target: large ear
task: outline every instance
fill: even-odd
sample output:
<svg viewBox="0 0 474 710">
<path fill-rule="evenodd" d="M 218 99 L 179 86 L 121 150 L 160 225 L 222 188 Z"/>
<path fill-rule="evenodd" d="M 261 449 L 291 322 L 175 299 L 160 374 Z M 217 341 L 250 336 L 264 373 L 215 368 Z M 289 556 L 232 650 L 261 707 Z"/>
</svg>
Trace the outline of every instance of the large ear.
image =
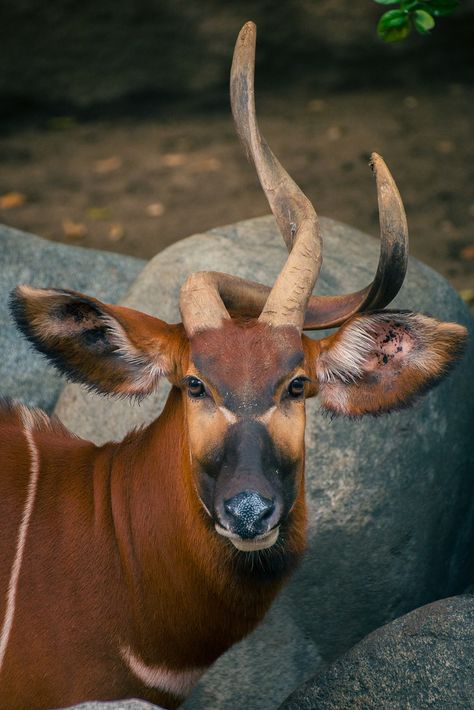
<svg viewBox="0 0 474 710">
<path fill-rule="evenodd" d="M 27 286 L 19 286 L 12 292 L 10 303 L 12 314 L 19 328 L 35 347 L 52 361 L 58 369 L 72 380 L 82 383 L 102 393 L 137 396 L 144 396 L 153 390 L 159 377 L 164 376 L 173 381 L 179 379 L 179 367 L 182 351 L 186 341 L 182 326 L 169 325 L 158 319 L 128 308 L 104 304 L 93 298 L 69 290 L 37 289 Z"/>
<path fill-rule="evenodd" d="M 342 326 L 337 333 L 315 343 L 316 357 L 316 373 L 322 405 L 326 410 L 351 416 L 356 416 L 368 413 L 376 414 L 401 408 L 411 403 L 417 396 L 437 383 L 448 371 L 450 367 L 461 354 L 467 333 L 466 328 L 454 323 L 444 323 L 422 315 L 409 312 L 381 311 L 355 316 Z"/>
</svg>

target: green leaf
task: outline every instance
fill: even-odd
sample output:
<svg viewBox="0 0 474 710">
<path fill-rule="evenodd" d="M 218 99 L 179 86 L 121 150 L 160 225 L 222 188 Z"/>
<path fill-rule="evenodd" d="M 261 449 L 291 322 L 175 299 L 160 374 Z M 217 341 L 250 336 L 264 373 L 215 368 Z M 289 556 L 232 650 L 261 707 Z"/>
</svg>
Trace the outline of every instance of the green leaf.
<svg viewBox="0 0 474 710">
<path fill-rule="evenodd" d="M 405 26 L 408 22 L 409 25 L 409 19 L 408 15 L 405 11 L 399 10 L 391 10 L 384 13 L 381 17 L 378 24 L 378 31 L 383 31 L 392 28 L 397 28 Z"/>
<path fill-rule="evenodd" d="M 377 27 L 377 31 L 380 37 L 386 42 L 394 42 L 404 40 L 410 33 L 411 29 L 411 25 L 408 14 L 398 11 L 389 11 L 381 17 Z M 398 13 L 398 15 L 387 18 L 386 16 L 392 13 Z"/>
<path fill-rule="evenodd" d="M 398 0 L 374 0 L 376 3 L 384 5 L 391 5 L 398 4 Z"/>
<path fill-rule="evenodd" d="M 416 10 L 413 14 L 413 20 L 415 27 L 420 34 L 426 34 L 435 26 L 435 22 L 433 18 L 429 13 L 424 10 Z"/>
<path fill-rule="evenodd" d="M 380 27 L 380 21 L 377 27 L 378 36 L 382 38 L 384 42 L 399 42 L 410 34 L 411 30 L 411 25 L 409 19 L 407 18 L 405 23 L 397 27 Z"/>
<path fill-rule="evenodd" d="M 459 0 L 430 0 L 427 4 L 427 9 L 431 15 L 442 17 L 443 16 L 447 16 L 451 14 L 458 8 L 459 4 Z"/>
<path fill-rule="evenodd" d="M 410 11 L 414 9 L 416 9 L 414 8 L 420 5 L 420 4 L 419 0 L 401 0 L 401 9 L 405 11 Z"/>
</svg>

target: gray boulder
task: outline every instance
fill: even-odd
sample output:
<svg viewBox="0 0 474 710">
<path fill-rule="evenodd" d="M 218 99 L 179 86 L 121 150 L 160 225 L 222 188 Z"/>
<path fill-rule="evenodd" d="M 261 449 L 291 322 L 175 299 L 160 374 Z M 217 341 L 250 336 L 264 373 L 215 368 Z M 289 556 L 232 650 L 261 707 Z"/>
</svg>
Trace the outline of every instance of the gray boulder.
<svg viewBox="0 0 474 710">
<path fill-rule="evenodd" d="M 131 700 L 103 702 L 88 702 L 80 705 L 70 706 L 70 710 L 164 710 L 160 707 L 143 701 L 133 699 Z"/>
<path fill-rule="evenodd" d="M 48 241 L 0 224 L 0 395 L 16 397 L 29 404 L 40 407 L 51 413 L 64 382 L 63 378 L 42 358 L 34 355 L 25 338 L 19 334 L 10 316 L 7 306 L 10 291 L 19 284 L 26 283 L 39 287 L 62 287 L 85 292 L 107 301 L 116 302 L 125 295 L 128 287 L 144 266 L 144 261 L 113 253 L 74 247 Z"/>
<path fill-rule="evenodd" d="M 359 708 L 366 710 L 467 710 L 474 708 L 474 597 L 466 595 L 442 600 L 420 608 L 375 631 L 340 658 L 327 669 L 295 692 L 281 705 L 281 710 L 345 710 Z"/>
<path fill-rule="evenodd" d="M 474 489 L 472 438 L 474 406 L 474 379 L 469 368 L 474 348 L 472 340 L 464 358 L 449 378 L 410 409 L 390 416 L 352 421 L 320 417 L 317 400 L 308 401 L 307 448 L 307 496 L 309 508 L 308 549 L 302 564 L 258 630 L 223 656 L 206 675 L 183 707 L 187 709 L 233 710 L 241 706 L 272 710 L 296 687 L 316 672 L 321 663 L 331 661 L 379 626 L 425 603 L 461 592 L 473 578 Z M 267 217 L 222 228 L 183 240 L 161 253 L 146 266 L 123 302 L 172 322 L 180 320 L 177 305 L 180 285 L 191 271 L 213 268 L 271 284 L 286 255 L 272 218 Z M 66 424 L 79 434 L 99 441 L 121 437 L 134 425 L 156 417 L 167 394 L 166 386 L 139 406 L 96 397 L 73 385 L 66 387 L 56 409 Z M 325 260 L 317 291 L 324 294 L 358 289 L 372 279 L 378 258 L 378 243 L 358 231 L 324 218 L 322 224 L 325 241 Z M 411 259 L 408 278 L 393 307 L 409 308 L 468 325 L 474 331 L 472 320 L 463 303 L 444 279 L 417 261 Z"/>
</svg>

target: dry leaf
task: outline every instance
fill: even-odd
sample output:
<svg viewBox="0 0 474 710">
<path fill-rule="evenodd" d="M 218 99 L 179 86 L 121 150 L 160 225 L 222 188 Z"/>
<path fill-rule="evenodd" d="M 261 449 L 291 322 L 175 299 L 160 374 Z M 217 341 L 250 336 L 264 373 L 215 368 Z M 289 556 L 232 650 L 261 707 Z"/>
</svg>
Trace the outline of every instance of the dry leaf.
<svg viewBox="0 0 474 710">
<path fill-rule="evenodd" d="M 87 210 L 87 215 L 90 219 L 95 221 L 104 220 L 110 218 L 110 212 L 109 208 L 105 207 L 92 207 Z"/>
<path fill-rule="evenodd" d="M 317 113 L 321 112 L 325 109 L 326 105 L 325 101 L 321 99 L 313 99 L 308 102 L 307 107 L 310 112 L 314 112 Z"/>
<path fill-rule="evenodd" d="M 108 234 L 108 239 L 113 242 L 120 241 L 125 235 L 125 231 L 123 226 L 119 223 L 114 223 L 110 228 Z"/>
<path fill-rule="evenodd" d="M 162 156 L 162 162 L 168 167 L 176 167 L 184 165 L 188 159 L 186 155 L 182 153 L 170 153 Z"/>
<path fill-rule="evenodd" d="M 212 157 L 208 158 L 204 158 L 196 160 L 192 167 L 199 172 L 214 172 L 220 170 L 222 166 L 221 162 L 215 158 Z"/>
<path fill-rule="evenodd" d="M 460 253 L 461 258 L 465 260 L 474 260 L 474 244 L 472 244 L 462 249 Z"/>
<path fill-rule="evenodd" d="M 329 127 L 326 133 L 327 137 L 330 141 L 336 141 L 340 139 L 343 133 L 342 128 L 339 126 L 335 125 Z"/>
<path fill-rule="evenodd" d="M 412 96 L 408 96 L 403 99 L 404 106 L 405 105 L 408 109 L 413 109 L 417 108 L 419 103 L 417 98 Z"/>
<path fill-rule="evenodd" d="M 454 152 L 455 148 L 455 146 L 453 142 L 448 140 L 443 140 L 436 143 L 436 151 L 443 155 L 448 155 Z"/>
<path fill-rule="evenodd" d="M 82 223 L 78 223 L 68 219 L 64 219 L 62 225 L 64 234 L 70 238 L 84 238 L 87 234 L 87 229 L 86 225 Z"/>
<path fill-rule="evenodd" d="M 146 212 L 148 216 L 155 218 L 159 217 L 163 215 L 165 211 L 165 206 L 160 202 L 155 202 L 157 203 L 152 203 L 146 206 Z"/>
<path fill-rule="evenodd" d="M 18 192 L 10 192 L 4 194 L 0 196 L 0 209 L 10 209 L 18 207 L 24 204 L 26 200 L 26 196 L 22 193 Z"/>
<path fill-rule="evenodd" d="M 57 116 L 51 118 L 48 122 L 48 127 L 52 130 L 66 130 L 71 128 L 76 125 L 76 119 L 72 116 Z"/>
<path fill-rule="evenodd" d="M 474 305 L 474 289 L 468 289 L 463 289 L 459 291 L 459 294 L 461 298 L 466 304 L 470 305 Z"/>
<path fill-rule="evenodd" d="M 112 156 L 107 158 L 95 161 L 94 166 L 94 172 L 97 174 L 106 174 L 117 170 L 121 168 L 123 163 L 122 159 L 118 156 Z"/>
</svg>

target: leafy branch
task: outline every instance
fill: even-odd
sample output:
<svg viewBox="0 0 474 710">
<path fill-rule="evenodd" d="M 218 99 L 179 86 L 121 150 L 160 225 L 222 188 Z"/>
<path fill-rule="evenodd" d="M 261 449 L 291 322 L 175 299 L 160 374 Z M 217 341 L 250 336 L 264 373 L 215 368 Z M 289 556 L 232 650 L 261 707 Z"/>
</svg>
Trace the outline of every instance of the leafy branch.
<svg viewBox="0 0 474 710">
<path fill-rule="evenodd" d="M 419 34 L 426 36 L 435 25 L 435 17 L 443 17 L 451 15 L 459 5 L 460 0 L 374 0 L 380 5 L 399 5 L 398 9 L 389 10 L 382 15 L 378 23 L 377 30 L 379 36 L 386 42 L 396 42 L 406 38 L 414 27 Z"/>
</svg>

